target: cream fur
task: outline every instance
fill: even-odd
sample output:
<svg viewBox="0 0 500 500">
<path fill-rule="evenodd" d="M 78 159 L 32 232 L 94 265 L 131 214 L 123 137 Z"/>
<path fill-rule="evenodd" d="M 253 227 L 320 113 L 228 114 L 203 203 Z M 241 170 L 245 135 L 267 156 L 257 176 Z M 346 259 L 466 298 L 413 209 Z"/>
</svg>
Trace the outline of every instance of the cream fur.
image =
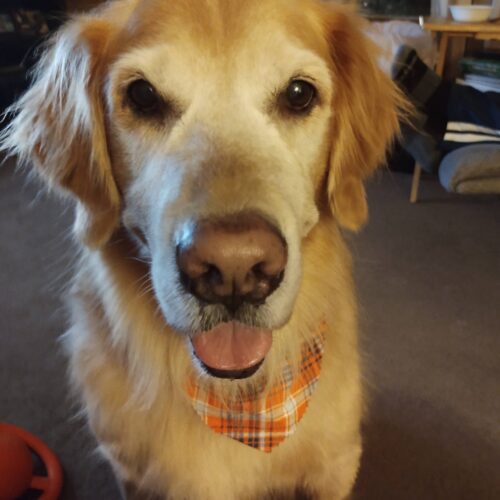
<svg viewBox="0 0 500 500">
<path fill-rule="evenodd" d="M 70 297 L 71 327 L 65 336 L 72 378 L 91 427 L 121 480 L 139 490 L 173 500 L 256 500 L 277 492 L 291 499 L 299 486 L 320 500 L 346 499 L 354 484 L 361 453 L 362 390 L 357 339 L 356 309 L 349 253 L 343 241 L 340 226 L 356 231 L 368 218 L 363 179 L 384 160 L 385 151 L 397 129 L 398 109 L 406 106 L 390 81 L 378 70 L 355 17 L 347 11 L 308 0 L 143 0 L 120 0 L 73 20 L 53 39 L 39 65 L 33 86 L 12 109 L 13 121 L 0 137 L 0 147 L 35 165 L 35 171 L 55 189 L 76 201 L 75 232 L 81 242 L 81 256 Z M 179 287 L 175 262 L 175 242 L 197 219 L 256 209 L 280 229 L 288 244 L 289 262 L 283 283 L 262 308 L 259 321 L 273 330 L 273 346 L 259 372 L 246 381 L 214 380 L 203 372 L 193 358 L 189 340 L 199 316 L 198 304 Z M 296 433 L 267 455 L 212 432 L 195 414 L 184 390 L 188 375 L 194 373 L 224 396 L 232 397 L 264 378 L 272 386 L 285 359 L 297 367 L 298 353 L 322 320 L 328 324 L 322 375 L 307 412 Z M 126 87 L 137 78 L 146 78 L 171 105 L 172 112 L 159 123 L 136 116 L 126 103 Z M 318 101 L 309 116 L 285 116 L 278 106 L 278 96 L 292 78 L 308 79 L 318 90 Z M 131 235 L 140 232 L 142 244 Z"/>
</svg>

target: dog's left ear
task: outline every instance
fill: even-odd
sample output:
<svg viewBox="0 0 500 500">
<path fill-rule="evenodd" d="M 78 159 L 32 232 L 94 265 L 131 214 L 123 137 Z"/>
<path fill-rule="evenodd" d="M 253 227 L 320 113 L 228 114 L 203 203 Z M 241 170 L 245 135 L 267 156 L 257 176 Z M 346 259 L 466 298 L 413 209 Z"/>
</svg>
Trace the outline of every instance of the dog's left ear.
<svg viewBox="0 0 500 500">
<path fill-rule="evenodd" d="M 35 78 L 31 87 L 10 110 L 13 120 L 0 135 L 0 149 L 16 155 L 21 163 L 32 166 L 34 171 L 51 187 L 73 198 L 76 202 L 75 233 L 84 243 L 92 247 L 98 247 L 107 242 L 119 221 L 120 197 L 112 173 L 108 150 L 104 118 L 103 85 L 103 70 L 106 51 L 112 29 L 109 23 L 95 15 L 84 15 L 76 18 L 63 27 L 50 41 L 35 71 Z"/>
<path fill-rule="evenodd" d="M 339 10 L 328 16 L 327 27 L 328 39 L 333 67 L 334 91 L 332 106 L 333 131 L 327 187 L 330 206 L 340 225 L 350 230 L 357 231 L 368 219 L 368 209 L 363 181 L 370 173 L 384 162 L 388 148 L 399 129 L 399 111 L 406 108 L 405 101 L 396 86 L 377 66 L 377 50 L 362 32 L 361 21 L 348 11 Z"/>
</svg>

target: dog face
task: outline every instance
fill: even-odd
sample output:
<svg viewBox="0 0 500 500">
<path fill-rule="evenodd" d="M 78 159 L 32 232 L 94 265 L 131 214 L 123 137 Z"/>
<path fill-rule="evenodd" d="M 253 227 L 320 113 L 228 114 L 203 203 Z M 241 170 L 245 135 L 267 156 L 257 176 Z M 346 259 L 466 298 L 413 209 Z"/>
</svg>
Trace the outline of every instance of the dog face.
<svg viewBox="0 0 500 500">
<path fill-rule="evenodd" d="M 201 340 L 194 347 L 205 365 L 221 371 L 241 371 L 259 363 L 269 348 L 271 332 L 287 323 L 301 284 L 301 244 L 321 217 L 330 209 L 342 226 L 356 230 L 367 217 L 362 179 L 380 163 L 397 124 L 398 95 L 391 84 L 379 71 L 352 15 L 308 1 L 269 0 L 254 2 L 176 0 L 168 3 L 150 0 L 115 2 L 89 16 L 78 18 L 60 33 L 39 66 L 39 78 L 18 105 L 18 113 L 2 142 L 25 158 L 33 158 L 44 178 L 77 198 L 76 231 L 88 246 L 103 247 L 120 224 L 137 237 L 141 252 L 151 263 L 152 286 L 167 323 L 182 333 Z M 216 354 L 229 337 L 237 340 L 226 357 Z"/>
<path fill-rule="evenodd" d="M 222 322 L 236 321 L 272 331 L 283 325 L 290 315 L 300 282 L 300 243 L 318 220 L 315 190 L 324 164 L 331 112 L 332 82 L 328 65 L 319 54 L 272 16 L 266 16 L 269 6 L 261 12 L 249 12 L 265 21 L 248 25 L 244 7 L 238 10 L 238 15 L 218 26 L 228 12 L 194 18 L 183 11 L 170 13 L 156 35 L 117 59 L 111 69 L 108 93 L 113 150 L 122 152 L 128 179 L 120 185 L 124 198 L 124 221 L 127 226 L 143 233 L 151 260 L 154 289 L 167 321 L 178 330 L 188 333 L 210 330 Z M 245 268 L 240 273 L 251 274 L 253 266 L 262 276 L 242 276 L 241 280 L 209 249 L 196 260 L 203 260 L 187 279 L 207 282 L 193 284 L 194 288 L 209 288 L 198 293 L 183 285 L 178 256 L 182 246 L 198 246 L 200 224 L 217 221 L 216 227 L 205 230 L 216 246 L 232 245 L 232 266 Z M 210 281 L 238 281 L 219 294 Z M 251 300 L 254 288 L 267 286 L 274 292 Z M 228 220 L 251 227 L 237 234 L 228 227 Z M 274 242 L 258 241 L 261 236 L 273 239 L 270 232 L 275 232 L 277 249 L 266 248 Z M 279 287 L 268 284 L 276 274 L 281 274 Z M 248 261 L 238 252 L 253 252 L 256 258 Z M 238 302 L 231 310 L 223 296 Z M 275 266 L 266 280 L 264 267 Z M 178 26 L 184 26 L 183 36 L 178 37 Z M 196 276 L 211 271 L 218 276 Z M 196 265 L 188 261 L 184 267 Z"/>
</svg>

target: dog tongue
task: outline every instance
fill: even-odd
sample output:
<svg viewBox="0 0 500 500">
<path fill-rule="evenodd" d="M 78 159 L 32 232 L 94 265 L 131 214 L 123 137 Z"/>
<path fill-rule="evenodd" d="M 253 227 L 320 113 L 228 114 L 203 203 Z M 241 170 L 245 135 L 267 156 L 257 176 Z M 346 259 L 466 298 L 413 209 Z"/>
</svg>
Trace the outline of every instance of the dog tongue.
<svg viewBox="0 0 500 500">
<path fill-rule="evenodd" d="M 210 368 L 226 371 L 240 371 L 251 367 L 262 361 L 270 350 L 272 342 L 272 331 L 254 328 L 235 322 L 221 324 L 211 330 L 196 334 L 192 340 L 193 346 L 196 354 L 203 363 Z"/>
</svg>

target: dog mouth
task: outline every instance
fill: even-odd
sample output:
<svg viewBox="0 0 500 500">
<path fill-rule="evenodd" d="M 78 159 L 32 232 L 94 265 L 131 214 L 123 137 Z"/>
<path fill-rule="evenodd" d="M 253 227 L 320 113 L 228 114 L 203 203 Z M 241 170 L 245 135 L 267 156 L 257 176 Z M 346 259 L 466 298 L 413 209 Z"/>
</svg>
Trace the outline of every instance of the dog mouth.
<svg viewBox="0 0 500 500">
<path fill-rule="evenodd" d="M 253 366 L 243 370 L 219 370 L 211 368 L 201 362 L 203 367 L 208 374 L 213 377 L 216 378 L 232 380 L 241 380 L 249 378 L 255 374 L 259 370 L 263 363 L 265 359 Z"/>
<path fill-rule="evenodd" d="M 243 379 L 254 375 L 262 365 L 272 345 L 272 331 L 267 329 L 254 327 L 235 321 L 221 323 L 209 330 L 196 333 L 191 340 L 195 355 L 209 374 L 215 378 L 236 379 Z"/>
</svg>

